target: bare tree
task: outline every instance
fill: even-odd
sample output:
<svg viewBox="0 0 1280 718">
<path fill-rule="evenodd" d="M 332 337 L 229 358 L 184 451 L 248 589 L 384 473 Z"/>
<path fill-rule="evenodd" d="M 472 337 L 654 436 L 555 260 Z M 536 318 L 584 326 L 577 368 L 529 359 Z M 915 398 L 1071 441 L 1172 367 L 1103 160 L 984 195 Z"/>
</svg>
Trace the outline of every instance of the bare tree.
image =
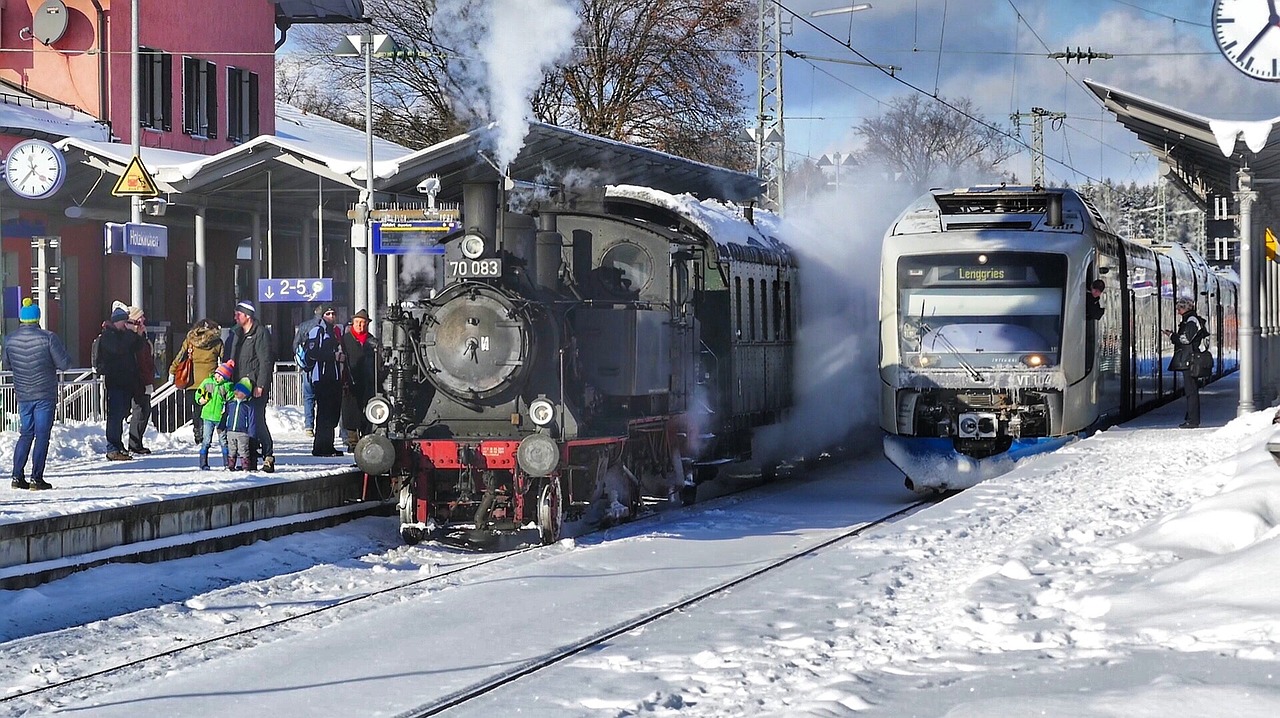
<svg viewBox="0 0 1280 718">
<path fill-rule="evenodd" d="M 753 58 L 756 3 L 746 0 L 578 0 L 580 21 L 571 55 L 554 71 L 546 73 L 532 100 L 532 116 L 542 121 L 703 161 L 746 170 L 754 163 L 750 145 L 744 138 L 744 91 L 738 75 Z M 481 43 L 486 42 L 477 24 L 469 22 L 484 0 L 449 2 L 448 23 L 441 18 L 446 3 L 429 0 L 366 0 L 365 7 L 379 31 L 390 33 L 407 57 L 375 59 L 376 130 L 409 147 L 419 147 L 442 140 L 488 119 L 487 90 L 473 79 L 482 76 Z M 297 42 L 304 48 L 308 64 L 325 66 L 334 78 L 328 92 L 341 98 L 335 105 L 348 109 L 324 115 L 348 122 L 363 117 L 363 61 L 331 57 L 337 34 L 331 25 L 297 29 Z"/>
<path fill-rule="evenodd" d="M 883 166 L 918 190 L 940 181 L 953 184 L 967 175 L 986 179 L 1000 176 L 999 165 L 1013 153 L 1013 146 L 1005 132 L 987 121 L 977 112 L 971 99 L 967 97 L 940 103 L 917 94 L 893 99 L 883 114 L 862 121 L 854 130 L 866 142 L 859 154 L 859 162 Z"/>
</svg>

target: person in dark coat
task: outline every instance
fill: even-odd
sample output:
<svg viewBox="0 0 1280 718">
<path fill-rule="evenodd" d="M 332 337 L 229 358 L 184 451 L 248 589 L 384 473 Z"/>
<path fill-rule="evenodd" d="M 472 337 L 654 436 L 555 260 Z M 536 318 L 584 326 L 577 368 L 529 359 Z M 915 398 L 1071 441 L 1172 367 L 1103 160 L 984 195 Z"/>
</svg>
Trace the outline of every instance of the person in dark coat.
<svg viewBox="0 0 1280 718">
<path fill-rule="evenodd" d="M 316 407 L 313 388 L 310 377 L 310 372 L 303 367 L 304 359 L 302 351 L 302 346 L 309 332 L 321 322 L 325 309 L 330 306 L 319 302 L 315 307 L 313 316 L 302 321 L 296 328 L 293 346 L 295 361 L 301 375 L 301 390 L 303 406 L 303 420 L 305 433 L 309 436 L 313 436 Z"/>
<path fill-rule="evenodd" d="M 1193 300 L 1186 298 L 1176 300 L 1175 309 L 1182 319 L 1174 331 L 1165 330 L 1174 347 L 1174 352 L 1169 364 L 1169 369 L 1181 372 L 1186 403 L 1186 413 L 1184 422 L 1178 428 L 1198 428 L 1200 421 L 1199 385 L 1195 370 L 1196 354 L 1204 350 L 1203 342 L 1208 336 L 1207 324 L 1195 313 Z"/>
<path fill-rule="evenodd" d="M 128 327 L 128 310 L 121 304 L 115 308 L 95 343 L 94 366 L 96 373 L 102 377 L 106 392 L 106 437 L 110 450 L 106 455 L 109 460 L 128 460 L 133 457 L 126 452 L 123 440 L 123 423 L 127 417 L 134 397 L 142 390 L 137 361 L 138 351 L 142 338 Z"/>
<path fill-rule="evenodd" d="M 236 305 L 234 314 L 236 325 L 232 330 L 224 347 L 223 361 L 235 360 L 235 382 L 245 377 L 250 380 L 252 388 L 251 402 L 256 416 L 255 429 L 256 447 L 251 448 L 249 463 L 250 470 L 256 469 L 256 451 L 261 451 L 263 472 L 272 473 L 275 467 L 274 443 L 268 427 L 266 409 L 270 394 L 274 369 L 274 358 L 271 347 L 271 338 L 269 330 L 257 321 L 255 305 L 246 300 Z"/>
<path fill-rule="evenodd" d="M 311 383 L 316 404 L 316 414 L 312 452 L 312 456 L 333 457 L 344 455 L 334 445 L 334 432 L 339 422 L 343 387 L 344 364 L 341 345 L 341 332 L 335 325 L 336 313 L 332 306 L 323 306 L 320 321 L 310 329 L 304 341 L 304 368 Z"/>
<path fill-rule="evenodd" d="M 128 316 L 127 326 L 140 337 L 140 343 L 137 349 L 137 363 L 139 375 L 139 391 L 132 397 L 129 423 L 128 452 L 137 455 L 146 455 L 153 452 L 143 445 L 143 438 L 151 416 L 151 396 L 154 390 L 156 371 L 153 347 L 146 334 L 146 317 L 142 308 L 132 306 L 127 308 Z"/>
<path fill-rule="evenodd" d="M 379 360 L 380 347 L 378 339 L 369 330 L 370 318 L 366 310 L 361 309 L 352 317 L 350 331 L 343 335 L 343 350 L 347 360 L 348 379 L 343 399 L 342 418 L 343 427 L 347 434 L 347 446 L 353 450 L 361 435 L 370 433 L 372 428 L 364 415 L 365 404 L 377 393 L 377 364 Z"/>
<path fill-rule="evenodd" d="M 186 390 L 188 412 L 193 418 L 193 433 L 196 444 L 203 444 L 203 433 L 202 408 L 196 400 L 196 389 L 213 374 L 219 364 L 223 346 L 220 326 L 213 320 L 205 318 L 197 321 L 187 333 L 185 338 L 169 367 L 169 374 L 173 375 L 186 357 L 190 356 L 192 360 L 192 383 Z"/>
<path fill-rule="evenodd" d="M 54 488 L 43 479 L 58 395 L 58 372 L 70 368 L 71 360 L 60 337 L 39 327 L 40 309 L 27 297 L 19 310 L 20 327 L 5 337 L 2 351 L 3 367 L 12 372 L 20 420 L 20 436 L 14 448 L 11 486 L 16 489 L 46 490 Z M 25 474 L 28 457 L 32 462 L 31 481 L 27 481 Z"/>
</svg>

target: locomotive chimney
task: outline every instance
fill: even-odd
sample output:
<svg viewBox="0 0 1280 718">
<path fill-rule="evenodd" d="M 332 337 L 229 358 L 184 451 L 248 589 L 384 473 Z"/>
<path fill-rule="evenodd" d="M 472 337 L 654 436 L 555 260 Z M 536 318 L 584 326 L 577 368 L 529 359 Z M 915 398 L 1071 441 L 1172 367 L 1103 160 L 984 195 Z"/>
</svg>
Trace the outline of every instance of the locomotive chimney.
<svg viewBox="0 0 1280 718">
<path fill-rule="evenodd" d="M 499 204 L 499 188 L 496 182 L 468 182 L 463 184 L 463 218 L 466 228 L 478 230 L 484 237 L 486 244 L 486 254 L 491 255 L 500 248 L 500 239 L 497 235 Z"/>
<path fill-rule="evenodd" d="M 538 216 L 538 230 L 536 236 L 535 267 L 535 281 L 540 287 L 552 289 L 557 286 L 557 277 L 560 263 L 563 240 L 557 229 L 557 215 L 552 212 L 541 212 Z"/>
</svg>

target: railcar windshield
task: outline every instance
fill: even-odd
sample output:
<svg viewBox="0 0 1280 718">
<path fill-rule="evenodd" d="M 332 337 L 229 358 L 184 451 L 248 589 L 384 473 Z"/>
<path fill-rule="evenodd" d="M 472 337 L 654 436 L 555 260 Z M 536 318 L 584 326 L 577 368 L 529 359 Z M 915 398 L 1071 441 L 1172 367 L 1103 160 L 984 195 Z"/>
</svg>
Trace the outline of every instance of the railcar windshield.
<svg viewBox="0 0 1280 718">
<path fill-rule="evenodd" d="M 901 359 L 905 365 L 921 368 L 1036 368 L 1056 366 L 1060 360 L 1064 298 L 1067 263 L 1065 255 L 1021 252 L 967 252 L 901 257 L 898 266 L 898 312 Z"/>
</svg>

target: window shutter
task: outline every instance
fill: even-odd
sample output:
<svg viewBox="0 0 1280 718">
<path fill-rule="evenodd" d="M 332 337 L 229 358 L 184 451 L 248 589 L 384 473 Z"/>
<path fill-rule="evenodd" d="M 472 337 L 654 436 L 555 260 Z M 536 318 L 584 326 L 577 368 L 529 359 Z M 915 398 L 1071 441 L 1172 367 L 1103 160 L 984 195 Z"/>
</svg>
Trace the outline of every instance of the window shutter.
<svg viewBox="0 0 1280 718">
<path fill-rule="evenodd" d="M 250 138 L 255 137 L 259 134 L 259 79 L 257 73 L 249 73 L 249 91 L 248 95 L 249 109 L 249 122 L 248 129 Z"/>
<path fill-rule="evenodd" d="M 162 117 L 164 130 L 169 132 L 172 128 L 172 56 L 166 53 L 161 55 L 161 69 L 159 81 L 161 88 L 161 105 L 160 109 Z"/>
<path fill-rule="evenodd" d="M 205 68 L 205 85 L 202 89 L 204 93 L 206 114 L 205 121 L 205 134 L 210 140 L 217 137 L 217 80 L 216 66 L 212 63 L 206 63 Z"/>
</svg>

